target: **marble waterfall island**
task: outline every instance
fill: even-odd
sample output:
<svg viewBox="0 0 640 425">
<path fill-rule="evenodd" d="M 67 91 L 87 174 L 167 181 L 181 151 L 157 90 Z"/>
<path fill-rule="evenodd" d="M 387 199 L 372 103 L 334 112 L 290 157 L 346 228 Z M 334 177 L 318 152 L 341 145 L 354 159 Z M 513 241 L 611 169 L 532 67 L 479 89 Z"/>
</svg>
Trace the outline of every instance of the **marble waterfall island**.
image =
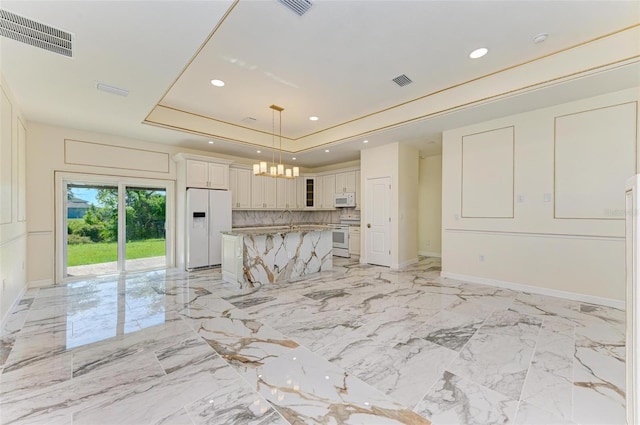
<svg viewBox="0 0 640 425">
<path fill-rule="evenodd" d="M 332 227 L 324 225 L 300 225 L 292 226 L 237 228 L 229 231 L 222 232 L 222 276 L 225 281 L 233 283 L 239 283 L 242 288 L 292 281 L 306 275 L 323 271 L 331 270 L 333 266 L 332 255 Z"/>
</svg>

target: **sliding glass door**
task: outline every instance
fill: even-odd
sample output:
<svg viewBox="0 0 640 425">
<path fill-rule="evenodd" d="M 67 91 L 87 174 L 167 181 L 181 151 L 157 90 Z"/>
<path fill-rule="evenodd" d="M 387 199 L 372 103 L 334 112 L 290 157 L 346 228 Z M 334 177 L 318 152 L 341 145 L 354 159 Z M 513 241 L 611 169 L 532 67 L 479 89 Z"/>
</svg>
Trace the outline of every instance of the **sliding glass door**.
<svg viewBox="0 0 640 425">
<path fill-rule="evenodd" d="M 118 222 L 119 218 L 117 200 L 118 186 L 106 184 L 68 182 L 65 189 L 66 195 L 66 226 L 67 230 L 65 247 L 66 253 L 66 277 L 110 274 L 118 272 Z"/>
<path fill-rule="evenodd" d="M 164 267 L 166 263 L 166 190 L 162 188 L 144 188 L 127 186 L 125 190 L 126 198 L 126 221 L 125 270 L 137 270 Z"/>
<path fill-rule="evenodd" d="M 59 173 L 56 177 L 57 194 L 56 202 L 61 207 L 57 208 L 57 267 L 56 277 L 58 281 L 125 272 L 171 267 L 171 233 L 168 225 L 172 209 L 168 207 L 172 194 L 173 182 L 163 181 L 148 181 L 106 176 L 83 176 L 70 173 Z"/>
</svg>

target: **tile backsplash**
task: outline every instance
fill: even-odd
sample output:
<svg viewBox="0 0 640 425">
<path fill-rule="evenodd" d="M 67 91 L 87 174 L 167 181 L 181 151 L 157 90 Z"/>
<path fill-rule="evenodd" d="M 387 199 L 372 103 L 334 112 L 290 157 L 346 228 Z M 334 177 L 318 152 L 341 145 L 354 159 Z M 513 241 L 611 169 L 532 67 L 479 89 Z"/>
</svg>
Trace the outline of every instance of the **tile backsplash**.
<svg viewBox="0 0 640 425">
<path fill-rule="evenodd" d="M 236 210 L 232 212 L 232 225 L 234 228 L 239 227 L 253 227 L 283 225 L 288 225 L 291 220 L 289 212 L 277 211 L 260 211 L 254 210 L 248 211 Z M 293 219 L 293 223 L 298 224 L 322 224 L 339 223 L 341 218 L 341 210 L 333 211 L 292 211 Z"/>
</svg>

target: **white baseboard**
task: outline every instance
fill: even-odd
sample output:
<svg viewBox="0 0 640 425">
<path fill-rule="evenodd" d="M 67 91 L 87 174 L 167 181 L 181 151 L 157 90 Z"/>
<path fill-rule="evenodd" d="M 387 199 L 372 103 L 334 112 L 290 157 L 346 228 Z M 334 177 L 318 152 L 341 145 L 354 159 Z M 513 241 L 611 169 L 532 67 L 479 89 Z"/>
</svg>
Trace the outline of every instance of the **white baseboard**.
<svg viewBox="0 0 640 425">
<path fill-rule="evenodd" d="M 24 285 L 22 289 L 18 295 L 14 300 L 12 304 L 2 318 L 0 322 L 0 330 L 4 329 L 5 324 L 10 314 L 14 309 L 19 301 L 21 300 L 25 293 L 28 288 L 28 285 Z"/>
<path fill-rule="evenodd" d="M 432 257 L 436 257 L 441 258 L 441 253 L 426 251 L 418 251 L 418 254 L 422 256 Z"/>
<path fill-rule="evenodd" d="M 469 282 L 489 285 L 524 292 L 532 293 L 561 298 L 582 302 L 607 306 L 623 310 L 625 309 L 625 301 L 607 298 L 548 288 L 534 286 L 505 281 L 468 275 L 445 272 L 441 272 L 442 277 L 465 281 Z"/>
<path fill-rule="evenodd" d="M 43 280 L 30 281 L 28 282 L 27 287 L 32 288 L 39 288 L 44 287 L 51 286 L 54 284 L 52 279 L 41 279 Z"/>
</svg>

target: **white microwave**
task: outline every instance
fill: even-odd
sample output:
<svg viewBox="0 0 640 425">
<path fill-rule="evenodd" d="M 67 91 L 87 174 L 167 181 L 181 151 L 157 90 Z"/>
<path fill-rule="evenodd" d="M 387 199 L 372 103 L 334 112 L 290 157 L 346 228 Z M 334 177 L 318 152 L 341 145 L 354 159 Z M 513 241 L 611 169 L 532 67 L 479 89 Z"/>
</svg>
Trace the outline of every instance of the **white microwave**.
<svg viewBox="0 0 640 425">
<path fill-rule="evenodd" d="M 334 207 L 355 207 L 355 193 L 337 193 L 336 195 L 335 193 L 334 203 Z"/>
</svg>

